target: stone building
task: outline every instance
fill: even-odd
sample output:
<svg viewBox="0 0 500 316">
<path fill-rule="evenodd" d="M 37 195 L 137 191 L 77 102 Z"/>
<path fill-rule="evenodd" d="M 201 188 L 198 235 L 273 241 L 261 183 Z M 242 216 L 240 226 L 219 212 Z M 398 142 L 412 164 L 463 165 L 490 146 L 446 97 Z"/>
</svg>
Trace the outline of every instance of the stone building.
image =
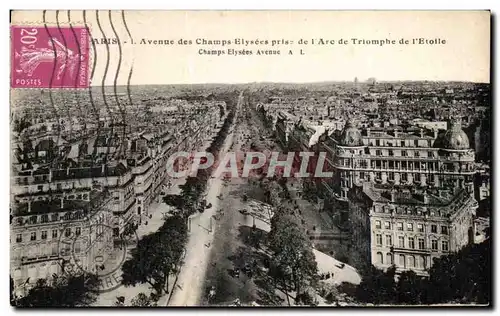
<svg viewBox="0 0 500 316">
<path fill-rule="evenodd" d="M 474 241 L 474 217 L 477 203 L 471 195 L 463 188 L 438 189 L 434 190 L 421 189 L 395 189 L 388 186 L 369 183 L 365 182 L 363 186 L 356 186 L 350 190 L 348 195 L 351 226 L 353 231 L 353 250 L 360 254 L 359 259 L 384 270 L 394 264 L 399 272 L 411 269 L 420 275 L 426 275 L 434 259 L 451 252 L 455 252 Z"/>
</svg>

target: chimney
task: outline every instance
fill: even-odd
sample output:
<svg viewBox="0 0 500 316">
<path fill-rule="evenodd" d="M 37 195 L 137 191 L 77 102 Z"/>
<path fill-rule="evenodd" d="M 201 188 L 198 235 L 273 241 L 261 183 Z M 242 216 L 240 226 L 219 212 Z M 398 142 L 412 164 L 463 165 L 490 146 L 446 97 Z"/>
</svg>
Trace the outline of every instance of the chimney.
<svg viewBox="0 0 500 316">
<path fill-rule="evenodd" d="M 104 174 L 105 172 L 105 164 L 102 164 L 101 169 L 101 173 Z"/>
<path fill-rule="evenodd" d="M 426 190 L 424 190 L 423 195 L 423 202 L 424 204 L 428 204 L 429 200 L 428 202 L 428 195 Z"/>
<path fill-rule="evenodd" d="M 394 129 L 394 137 L 397 138 L 398 136 L 398 130 L 396 129 Z"/>
<path fill-rule="evenodd" d="M 67 176 L 69 176 L 70 167 L 68 166 L 66 169 Z"/>
<path fill-rule="evenodd" d="M 421 127 L 420 130 L 420 137 L 424 138 L 422 137 L 424 137 L 424 131 Z"/>
<path fill-rule="evenodd" d="M 435 140 L 437 138 L 438 134 L 438 130 L 435 128 L 433 130 Z"/>
<path fill-rule="evenodd" d="M 392 202 L 394 203 L 396 198 L 396 194 L 394 190 L 391 190 L 390 195 L 391 199 L 391 203 Z"/>
</svg>

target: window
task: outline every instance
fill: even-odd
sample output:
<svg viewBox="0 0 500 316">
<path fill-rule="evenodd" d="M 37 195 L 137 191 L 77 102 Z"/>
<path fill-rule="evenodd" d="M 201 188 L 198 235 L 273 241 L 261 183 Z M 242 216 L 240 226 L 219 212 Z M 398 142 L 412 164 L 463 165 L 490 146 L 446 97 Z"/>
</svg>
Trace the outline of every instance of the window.
<svg viewBox="0 0 500 316">
<path fill-rule="evenodd" d="M 22 234 L 17 234 L 16 237 L 16 242 L 22 242 Z"/>
<path fill-rule="evenodd" d="M 420 152 L 419 151 L 415 151 L 414 156 L 416 157 L 420 157 Z"/>
<path fill-rule="evenodd" d="M 424 227 L 423 224 L 417 224 L 417 228 L 418 232 L 423 232 L 424 231 Z"/>
<path fill-rule="evenodd" d="M 388 175 L 389 182 L 390 181 L 394 181 L 394 173 L 393 172 L 389 172 Z"/>
<path fill-rule="evenodd" d="M 401 254 L 399 256 L 399 265 L 405 267 L 405 255 Z"/>
<path fill-rule="evenodd" d="M 51 255 L 54 256 L 58 255 L 58 246 L 57 244 L 53 244 L 51 250 Z"/>
<path fill-rule="evenodd" d="M 389 156 L 394 156 L 394 153 L 392 149 L 391 148 L 388 152 Z"/>
<path fill-rule="evenodd" d="M 431 246 L 432 250 L 437 251 L 438 249 L 438 244 L 437 240 L 432 240 L 431 242 Z"/>
<path fill-rule="evenodd" d="M 401 153 L 403 157 L 407 157 L 407 151 L 406 150 L 402 150 Z"/>
<path fill-rule="evenodd" d="M 381 150 L 376 150 L 376 156 L 381 156 L 382 154 Z"/>
<path fill-rule="evenodd" d="M 408 259 L 408 266 L 411 268 L 415 267 L 415 257 L 413 256 L 409 256 Z"/>
<path fill-rule="evenodd" d="M 43 223 L 47 223 L 49 220 L 49 218 L 47 214 L 45 214 L 41 216 L 41 222 Z"/>
<path fill-rule="evenodd" d="M 419 173 L 415 173 L 417 174 L 414 174 L 414 181 L 416 182 L 420 182 L 421 180 L 421 175 Z"/>
<path fill-rule="evenodd" d="M 52 230 L 52 238 L 57 238 L 58 236 L 58 231 L 56 230 Z"/>
<path fill-rule="evenodd" d="M 423 250 L 424 249 L 425 245 L 424 239 L 420 238 L 418 240 L 418 245 L 420 250 Z"/>
<path fill-rule="evenodd" d="M 113 228 L 113 235 L 114 237 L 118 237 L 119 235 L 119 228 Z"/>
<path fill-rule="evenodd" d="M 375 227 L 378 229 L 382 228 L 381 227 L 381 221 L 377 220 L 376 222 L 375 220 Z"/>
<path fill-rule="evenodd" d="M 442 241 L 442 251 L 448 251 L 448 241 Z"/>
<path fill-rule="evenodd" d="M 141 207 L 138 207 L 138 215 L 142 214 L 141 213 Z"/>
<path fill-rule="evenodd" d="M 381 252 L 377 252 L 377 263 L 383 264 L 383 256 Z"/>
<path fill-rule="evenodd" d="M 401 181 L 406 182 L 408 180 L 408 176 L 407 173 L 402 173 L 401 176 Z"/>
<path fill-rule="evenodd" d="M 36 234 L 36 232 L 32 232 L 30 238 L 31 241 L 35 241 L 37 237 Z"/>
<path fill-rule="evenodd" d="M 390 235 L 386 235 L 386 245 L 388 246 L 392 246 L 392 236 Z"/>
<path fill-rule="evenodd" d="M 41 234 L 41 239 L 43 240 L 47 239 L 47 231 L 42 231 Z"/>
<path fill-rule="evenodd" d="M 447 235 L 448 233 L 448 227 L 446 226 L 441 226 L 441 234 Z"/>
<path fill-rule="evenodd" d="M 75 253 L 80 253 L 81 249 L 81 247 L 80 242 L 75 242 L 74 247 Z"/>
<path fill-rule="evenodd" d="M 405 247 L 405 243 L 404 236 L 399 236 L 398 239 L 399 246 L 400 248 L 404 248 Z"/>
<path fill-rule="evenodd" d="M 376 242 L 377 246 L 382 246 L 382 235 L 380 234 L 376 234 Z"/>
<path fill-rule="evenodd" d="M 42 191 L 43 189 L 43 185 L 38 185 L 37 187 L 38 191 Z"/>
<path fill-rule="evenodd" d="M 413 224 L 411 223 L 407 223 L 407 230 L 409 231 L 413 231 Z"/>
<path fill-rule="evenodd" d="M 71 228 L 66 228 L 65 233 L 65 237 L 70 237 L 71 235 Z"/>
<path fill-rule="evenodd" d="M 384 222 L 384 228 L 386 229 L 390 229 L 391 227 L 391 223 L 389 221 L 385 221 L 387 222 Z"/>
<path fill-rule="evenodd" d="M 413 249 L 415 248 L 415 244 L 414 237 L 410 237 L 408 238 L 409 248 Z"/>
<path fill-rule="evenodd" d="M 402 222 L 398 222 L 397 225 L 397 230 L 399 231 L 403 231 L 403 223 Z"/>
<path fill-rule="evenodd" d="M 29 223 L 32 224 L 36 224 L 37 222 L 37 216 L 31 216 L 29 219 Z"/>
<path fill-rule="evenodd" d="M 433 233 L 437 233 L 437 225 L 433 225 L 435 224 L 431 225 L 431 232 Z M 434 215 L 434 213 L 433 215 L 431 211 L 431 216 Z"/>
<path fill-rule="evenodd" d="M 424 256 L 419 256 L 419 262 L 418 266 L 419 268 L 426 269 L 426 260 Z"/>
<path fill-rule="evenodd" d="M 54 221 L 58 221 L 59 219 L 59 214 L 54 214 L 51 216 L 51 220 Z"/>
<path fill-rule="evenodd" d="M 428 151 L 427 154 L 428 154 L 428 158 L 433 158 L 433 156 L 434 156 L 432 151 Z"/>
<path fill-rule="evenodd" d="M 387 264 L 391 265 L 394 264 L 393 259 L 393 255 L 391 253 L 387 253 L 386 256 L 386 260 Z"/>
<path fill-rule="evenodd" d="M 81 227 L 76 227 L 75 232 L 76 236 L 80 236 L 81 234 Z"/>
</svg>

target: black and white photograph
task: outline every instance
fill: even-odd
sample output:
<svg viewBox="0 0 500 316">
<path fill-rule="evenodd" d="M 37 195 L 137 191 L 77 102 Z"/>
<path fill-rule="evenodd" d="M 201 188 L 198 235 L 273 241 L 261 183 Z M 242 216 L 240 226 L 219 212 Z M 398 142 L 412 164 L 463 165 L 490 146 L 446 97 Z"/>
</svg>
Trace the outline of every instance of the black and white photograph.
<svg viewBox="0 0 500 316">
<path fill-rule="evenodd" d="M 468 307 L 487 308 L 492 306 L 492 160 L 491 11 L 158 11 L 110 10 L 14 10 L 10 12 L 10 250 L 9 257 L 10 303 L 14 308 L 149 307 L 332 307 Z"/>
</svg>

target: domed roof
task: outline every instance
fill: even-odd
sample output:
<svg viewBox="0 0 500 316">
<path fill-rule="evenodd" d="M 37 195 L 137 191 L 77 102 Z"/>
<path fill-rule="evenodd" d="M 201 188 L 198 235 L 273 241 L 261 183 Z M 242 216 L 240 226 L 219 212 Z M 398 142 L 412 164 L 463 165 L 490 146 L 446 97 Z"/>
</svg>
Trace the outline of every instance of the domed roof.
<svg viewBox="0 0 500 316">
<path fill-rule="evenodd" d="M 461 128 L 460 122 L 456 121 L 452 121 L 450 127 L 443 136 L 442 142 L 443 148 L 450 149 L 458 150 L 462 150 L 469 149 L 470 147 L 468 136 L 466 134 Z"/>
<path fill-rule="evenodd" d="M 352 147 L 357 146 L 363 146 L 361 133 L 360 131 L 355 125 L 353 121 L 349 120 L 346 123 L 345 127 L 341 135 L 340 141 L 340 145 L 344 146 L 348 146 Z"/>
</svg>

